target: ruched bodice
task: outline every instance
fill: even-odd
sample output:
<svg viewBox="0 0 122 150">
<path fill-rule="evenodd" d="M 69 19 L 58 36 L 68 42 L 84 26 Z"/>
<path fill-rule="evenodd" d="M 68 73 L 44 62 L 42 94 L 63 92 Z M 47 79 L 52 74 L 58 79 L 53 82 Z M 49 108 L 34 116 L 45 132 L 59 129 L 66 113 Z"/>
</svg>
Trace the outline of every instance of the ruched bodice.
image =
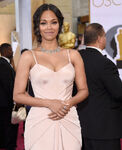
<svg viewBox="0 0 122 150">
<path fill-rule="evenodd" d="M 48 118 L 48 114 L 51 112 L 48 108 L 40 107 L 32 107 L 30 111 L 26 121 L 25 132 L 25 150 L 76 150 L 80 150 L 81 148 L 81 131 L 76 109 L 75 107 L 72 107 L 69 112 L 64 118 L 60 120 L 54 121 Z M 37 63 L 36 56 L 35 58 L 34 52 L 32 52 L 35 62 L 35 64 L 31 70 L 30 71 L 30 78 L 34 93 L 35 97 L 41 98 L 44 99 L 58 99 L 63 101 L 68 99 L 71 98 L 72 94 L 73 84 L 75 76 L 75 70 L 70 60 L 69 53 L 69 51 L 67 51 L 69 62 L 69 63 L 64 66 L 57 71 L 56 72 L 42 65 Z"/>
</svg>

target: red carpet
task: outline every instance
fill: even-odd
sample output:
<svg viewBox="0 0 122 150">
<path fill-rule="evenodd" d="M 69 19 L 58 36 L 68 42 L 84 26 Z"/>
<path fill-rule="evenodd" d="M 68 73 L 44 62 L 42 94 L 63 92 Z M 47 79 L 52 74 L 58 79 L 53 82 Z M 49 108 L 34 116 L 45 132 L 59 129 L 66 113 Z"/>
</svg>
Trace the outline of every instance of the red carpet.
<svg viewBox="0 0 122 150">
<path fill-rule="evenodd" d="M 19 125 L 18 136 L 17 142 L 17 146 L 16 150 L 24 150 L 24 138 L 22 134 L 23 134 L 23 123 L 22 121 Z"/>
<path fill-rule="evenodd" d="M 17 143 L 17 149 L 15 150 L 24 150 L 24 137 L 22 136 L 23 132 L 23 122 L 19 124 L 18 138 Z M 122 150 L 122 138 L 121 140 L 121 150 Z"/>
</svg>

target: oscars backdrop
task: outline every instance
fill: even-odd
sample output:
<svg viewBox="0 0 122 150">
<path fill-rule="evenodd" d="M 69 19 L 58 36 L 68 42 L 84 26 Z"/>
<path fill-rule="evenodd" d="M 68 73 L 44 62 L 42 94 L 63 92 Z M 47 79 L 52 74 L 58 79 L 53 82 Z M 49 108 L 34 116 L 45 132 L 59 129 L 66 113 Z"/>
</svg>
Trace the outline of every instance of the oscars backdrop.
<svg viewBox="0 0 122 150">
<path fill-rule="evenodd" d="M 106 46 L 106 48 L 103 53 L 107 54 L 107 57 L 113 61 L 117 66 L 118 67 L 121 79 L 122 79 L 122 0 L 90 0 L 90 23 L 92 23 L 94 22 L 102 24 L 105 30 L 106 34 L 107 41 Z"/>
</svg>

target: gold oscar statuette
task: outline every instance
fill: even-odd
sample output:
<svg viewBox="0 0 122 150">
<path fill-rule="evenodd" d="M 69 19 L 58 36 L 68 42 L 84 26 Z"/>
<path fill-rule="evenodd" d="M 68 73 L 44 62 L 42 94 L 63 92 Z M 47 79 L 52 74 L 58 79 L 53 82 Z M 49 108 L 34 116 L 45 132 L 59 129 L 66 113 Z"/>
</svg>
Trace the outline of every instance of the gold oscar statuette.
<svg viewBox="0 0 122 150">
<path fill-rule="evenodd" d="M 75 46 L 76 37 L 74 33 L 70 32 L 70 26 L 68 22 L 64 22 L 63 27 L 63 34 L 62 32 L 59 36 L 59 45 L 64 48 L 68 49 L 69 48 L 74 48 Z"/>
<path fill-rule="evenodd" d="M 119 56 L 120 56 L 118 60 L 117 58 L 117 66 L 118 68 L 122 68 L 122 29 L 119 29 L 119 34 L 117 36 L 118 45 L 119 49 Z"/>
</svg>

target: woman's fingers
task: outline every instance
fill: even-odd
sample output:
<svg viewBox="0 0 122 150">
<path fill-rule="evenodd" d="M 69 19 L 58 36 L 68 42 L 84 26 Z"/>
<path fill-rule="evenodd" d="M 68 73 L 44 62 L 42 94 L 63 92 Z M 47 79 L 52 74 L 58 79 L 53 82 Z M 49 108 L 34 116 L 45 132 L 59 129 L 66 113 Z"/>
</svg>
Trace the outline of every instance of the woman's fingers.
<svg viewBox="0 0 122 150">
<path fill-rule="evenodd" d="M 54 106 L 56 109 L 54 109 L 54 111 L 52 110 L 52 113 L 49 114 L 48 116 L 49 116 L 50 119 L 52 119 L 52 120 L 59 120 L 62 119 L 64 116 L 66 116 L 66 115 L 70 109 L 70 107 L 69 104 L 65 103 L 65 102 L 61 102 L 61 101 L 60 102 L 58 101 L 58 104 L 57 101 L 55 101 L 56 103 L 55 103 L 55 106 Z M 56 107 L 57 106 L 57 104 L 61 106 L 59 108 L 58 107 Z M 58 108 L 58 109 L 57 108 Z M 57 110 L 56 110 L 57 109 Z"/>
<path fill-rule="evenodd" d="M 58 114 L 51 112 L 53 113 L 51 113 L 48 115 L 50 119 L 54 120 L 58 120 L 63 118 L 65 115 L 65 113 L 59 112 L 61 113 L 56 113 Z"/>
<path fill-rule="evenodd" d="M 52 112 L 53 113 L 48 114 L 49 118 L 52 119 L 57 117 L 57 114 Z"/>
</svg>

